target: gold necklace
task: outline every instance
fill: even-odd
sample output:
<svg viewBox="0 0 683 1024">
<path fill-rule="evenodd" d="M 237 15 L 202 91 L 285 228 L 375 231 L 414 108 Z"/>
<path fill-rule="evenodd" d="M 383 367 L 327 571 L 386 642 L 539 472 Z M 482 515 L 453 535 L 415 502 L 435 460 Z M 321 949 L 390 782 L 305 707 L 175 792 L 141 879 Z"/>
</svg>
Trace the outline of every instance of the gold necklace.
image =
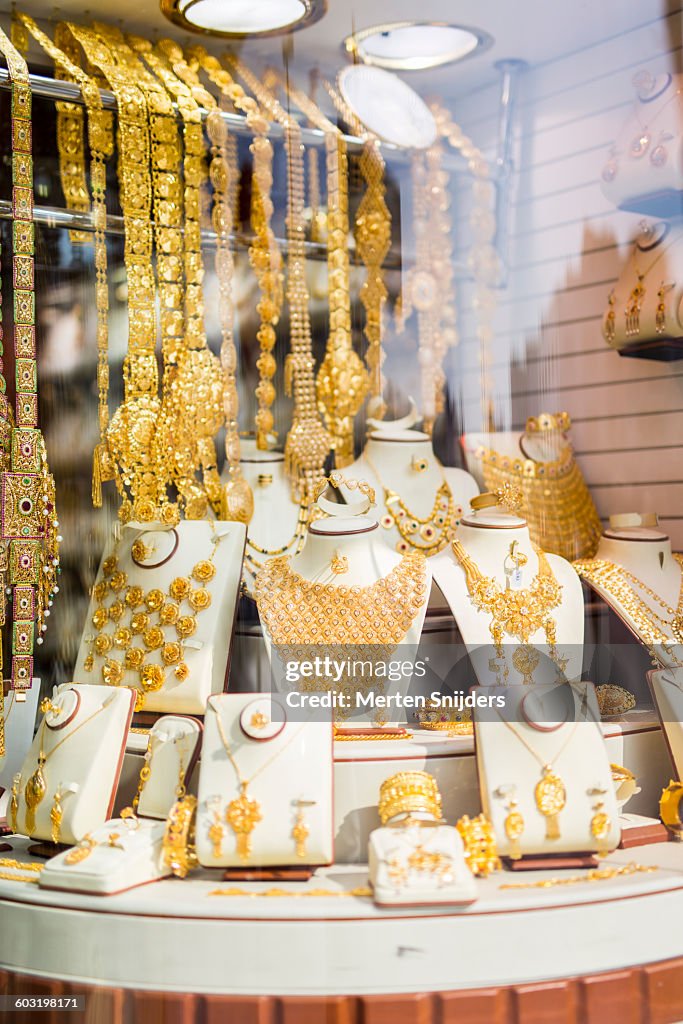
<svg viewBox="0 0 683 1024">
<path fill-rule="evenodd" d="M 570 443 L 566 441 L 564 449 L 557 459 L 542 461 L 525 457 L 520 451 L 520 456 L 508 456 L 489 448 L 479 447 L 474 454 L 480 460 L 486 489 L 490 491 L 500 490 L 507 483 L 521 490 L 524 498 L 524 512 L 532 541 L 548 552 L 558 554 L 571 561 L 582 556 L 590 557 L 595 553 L 602 531 L 602 525 L 589 491 L 574 457 Z M 537 417 L 529 417 L 525 433 L 546 434 L 553 431 L 565 434 L 572 424 L 567 413 L 559 413 L 555 418 L 542 413 Z"/>
<path fill-rule="evenodd" d="M 421 518 L 412 512 L 397 492 L 387 487 L 383 482 L 376 467 L 367 452 L 363 452 L 362 458 L 368 465 L 382 488 L 386 513 L 380 520 L 381 526 L 385 529 L 397 528 L 401 538 L 395 545 L 397 551 L 404 554 L 413 548 L 429 557 L 443 550 L 453 537 L 462 510 L 456 505 L 450 488 L 443 472 L 443 467 L 438 463 L 442 481 L 437 489 L 432 509 L 427 517 Z"/>
<path fill-rule="evenodd" d="M 354 232 L 358 254 L 366 268 L 366 277 L 360 292 L 360 299 L 365 311 L 364 333 L 367 341 L 365 359 L 369 375 L 369 393 L 368 414 L 381 420 L 387 410 L 382 396 L 384 383 L 382 368 L 385 356 L 382 346 L 382 325 L 383 309 L 388 295 L 383 273 L 383 265 L 391 245 L 392 231 L 391 215 L 385 200 L 385 164 L 378 139 L 367 130 L 329 82 L 325 82 L 325 87 L 337 110 L 356 136 L 365 139 L 359 163 L 359 169 L 366 187 L 356 212 Z"/>
<path fill-rule="evenodd" d="M 297 522 L 293 535 L 283 546 L 273 549 L 266 548 L 259 545 L 247 535 L 246 548 L 244 558 L 244 567 L 255 577 L 263 567 L 264 562 L 255 556 L 257 555 L 266 556 L 266 558 L 272 558 L 287 554 L 295 557 L 302 549 L 307 533 L 310 516 L 310 504 L 300 504 Z"/>
<path fill-rule="evenodd" d="M 286 293 L 290 314 L 291 351 L 287 358 L 285 369 L 285 391 L 295 399 L 292 422 L 285 444 L 285 465 L 292 482 L 293 498 L 298 501 L 306 499 L 324 474 L 324 464 L 331 446 L 331 438 L 320 420 L 315 390 L 314 365 L 306 272 L 304 209 L 304 149 L 299 125 L 249 70 L 232 54 L 227 58 L 230 65 L 246 83 L 261 107 L 283 127 L 287 166 L 287 215 L 286 220 L 288 247 L 287 283 Z"/>
<path fill-rule="evenodd" d="M 421 553 L 411 551 L 388 575 L 365 587 L 337 586 L 312 582 L 291 569 L 288 556 L 276 558 L 268 562 L 256 577 L 255 594 L 258 610 L 274 644 L 396 644 L 402 642 L 428 597 L 425 559 Z"/>
<path fill-rule="evenodd" d="M 369 387 L 368 373 L 352 345 L 348 244 L 348 162 L 345 140 L 339 128 L 328 119 L 311 99 L 288 82 L 287 93 L 310 122 L 324 133 L 327 187 L 327 259 L 329 286 L 329 315 L 330 329 L 325 356 L 317 374 L 317 398 L 325 413 L 326 425 L 333 439 L 336 468 L 352 464 L 354 453 L 354 418 L 361 408 Z"/>
<path fill-rule="evenodd" d="M 467 553 L 461 542 L 456 539 L 452 543 L 453 553 L 464 571 L 469 595 L 477 610 L 488 612 L 493 616 L 489 627 L 496 648 L 502 644 L 504 635 L 508 635 L 526 644 L 537 630 L 543 629 L 551 649 L 556 644 L 556 623 L 548 612 L 560 604 L 562 585 L 557 582 L 544 551 L 532 544 L 538 559 L 538 571 L 528 588 L 521 590 L 503 589 L 494 577 L 485 577 L 472 558 Z"/>
<path fill-rule="evenodd" d="M 225 819 L 235 834 L 237 853 L 241 861 L 245 862 L 249 860 L 252 848 L 251 835 L 255 827 L 262 819 L 261 806 L 258 801 L 248 796 L 248 788 L 293 742 L 303 731 L 307 723 L 303 723 L 299 728 L 294 730 L 288 740 L 276 750 L 274 754 L 261 765 L 249 779 L 245 779 L 238 765 L 226 735 L 220 713 L 210 698 L 208 704 L 215 714 L 218 732 L 227 757 L 235 773 L 238 782 L 239 794 L 227 806 Z"/>
<path fill-rule="evenodd" d="M 678 553 L 672 555 L 682 569 L 681 582 L 677 607 L 670 606 L 651 588 L 625 568 L 607 560 L 578 560 L 573 563 L 578 574 L 592 585 L 604 590 L 614 598 L 623 608 L 636 625 L 639 633 L 647 644 L 651 645 L 669 642 L 673 638 L 678 643 L 683 643 L 683 555 Z M 666 618 L 653 610 L 635 590 L 636 585 L 666 613 Z"/>
<path fill-rule="evenodd" d="M 580 723 L 576 721 L 555 755 L 549 759 L 540 755 L 520 732 L 496 710 L 498 716 L 505 726 L 523 745 L 541 766 L 541 778 L 534 788 L 534 797 L 537 808 L 546 820 L 546 839 L 555 840 L 560 838 L 559 815 L 566 803 L 566 790 L 562 778 L 554 771 L 554 766 L 571 741 Z"/>
<path fill-rule="evenodd" d="M 197 615 L 211 606 L 212 596 L 206 586 L 216 575 L 214 559 L 222 537 L 214 532 L 211 541 L 213 549 L 209 559 L 199 559 L 187 577 L 174 577 L 165 593 L 157 587 L 146 592 L 140 585 L 128 585 L 128 576 L 119 566 L 116 550 L 102 564 L 102 577 L 93 586 L 93 595 L 97 603 L 91 619 L 98 634 L 85 637 L 91 649 L 84 662 L 84 671 L 92 672 L 97 658 L 103 659 L 101 674 L 105 685 L 118 686 L 122 684 L 126 670 L 138 673 L 140 690 L 137 694 L 136 711 L 144 707 L 145 694 L 163 689 L 167 670 L 173 668 L 174 675 L 180 681 L 187 679 L 190 671 L 184 659 L 185 642 L 193 636 L 197 628 Z M 165 630 L 172 627 L 176 634 L 169 637 Z M 189 604 L 190 612 L 183 613 L 183 603 Z M 104 631 L 109 622 L 113 625 L 113 632 Z M 113 656 L 119 651 L 123 653 L 122 661 Z M 162 664 L 149 660 L 158 655 Z M 104 603 L 108 597 L 114 598 L 108 606 Z M 197 589 L 192 586 L 193 581 L 201 584 Z M 143 646 L 135 645 L 138 637 Z"/>
<path fill-rule="evenodd" d="M 39 742 L 39 751 L 36 768 L 27 781 L 24 791 L 24 797 L 26 808 L 25 825 L 29 837 L 36 830 L 35 811 L 45 797 L 47 790 L 47 783 L 43 769 L 50 757 L 65 743 L 109 706 L 112 698 L 108 700 L 81 722 L 74 727 L 68 735 L 59 740 L 46 754 L 43 747 L 46 727 L 46 719 L 44 718 L 41 726 Z"/>
</svg>

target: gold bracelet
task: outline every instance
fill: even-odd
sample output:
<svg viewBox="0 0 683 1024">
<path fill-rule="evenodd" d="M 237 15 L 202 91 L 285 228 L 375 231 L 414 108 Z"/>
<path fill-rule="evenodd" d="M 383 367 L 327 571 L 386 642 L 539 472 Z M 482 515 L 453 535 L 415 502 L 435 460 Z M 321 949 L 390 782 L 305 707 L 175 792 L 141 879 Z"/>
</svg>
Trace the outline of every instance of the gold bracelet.
<svg viewBox="0 0 683 1024">
<path fill-rule="evenodd" d="M 669 784 L 662 792 L 659 805 L 660 816 L 663 823 L 674 836 L 679 839 L 683 837 L 683 821 L 681 817 L 681 802 L 683 798 L 683 783 L 671 780 Z"/>
<path fill-rule="evenodd" d="M 521 509 L 524 502 L 522 491 L 506 482 L 501 488 L 495 491 L 484 492 L 470 499 L 471 508 L 476 511 L 486 508 L 499 506 L 505 511 L 511 514 L 517 514 Z"/>
<path fill-rule="evenodd" d="M 631 692 L 620 686 L 612 684 L 603 684 L 596 686 L 595 690 L 601 718 L 610 717 L 623 714 L 636 707 L 636 698 Z"/>
<path fill-rule="evenodd" d="M 383 782 L 380 788 L 378 812 L 383 825 L 398 814 L 409 812 L 425 812 L 433 815 L 434 819 L 441 820 L 442 799 L 436 780 L 431 774 L 423 771 L 406 771 L 394 774 Z"/>
<path fill-rule="evenodd" d="M 174 804 L 168 816 L 163 842 L 163 855 L 165 865 L 169 867 L 175 877 L 185 878 L 189 872 L 196 867 L 198 863 L 194 846 L 195 820 L 197 805 L 195 796 L 187 795 Z"/>
<path fill-rule="evenodd" d="M 479 877 L 486 877 L 491 873 L 501 869 L 502 865 L 497 853 L 497 848 L 493 826 L 483 813 L 471 820 L 467 814 L 463 816 L 456 822 L 456 827 L 462 838 L 465 849 L 465 860 L 473 874 Z"/>
</svg>

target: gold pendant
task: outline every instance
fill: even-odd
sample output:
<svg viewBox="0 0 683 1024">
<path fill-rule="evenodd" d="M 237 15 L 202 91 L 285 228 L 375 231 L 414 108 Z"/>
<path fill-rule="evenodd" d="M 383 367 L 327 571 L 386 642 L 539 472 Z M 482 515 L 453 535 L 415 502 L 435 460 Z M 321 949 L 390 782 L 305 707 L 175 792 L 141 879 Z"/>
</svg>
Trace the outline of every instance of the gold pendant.
<svg viewBox="0 0 683 1024">
<path fill-rule="evenodd" d="M 246 792 L 248 783 L 242 783 L 240 795 L 229 803 L 226 814 L 226 820 L 235 834 L 238 857 L 244 862 L 248 861 L 251 854 L 251 834 L 256 824 L 262 820 L 260 805 L 257 801 L 249 799 Z"/>
<path fill-rule="evenodd" d="M 35 819 L 35 811 L 44 798 L 47 790 L 46 781 L 42 769 L 45 762 L 45 756 L 40 754 L 37 767 L 27 782 L 24 793 L 26 808 L 26 830 L 29 836 L 35 831 L 36 824 Z"/>
<path fill-rule="evenodd" d="M 216 811 L 214 823 L 209 826 L 208 833 L 208 837 L 212 844 L 212 853 L 214 858 L 219 859 L 222 854 L 222 844 L 224 832 L 218 813 Z"/>
<path fill-rule="evenodd" d="M 560 838 L 559 815 L 566 803 L 566 792 L 563 780 L 553 771 L 552 765 L 548 764 L 543 767 L 543 776 L 536 786 L 534 792 L 536 804 L 539 811 L 546 819 L 546 839 L 555 840 Z"/>
<path fill-rule="evenodd" d="M 608 814 L 598 809 L 592 818 L 590 827 L 592 836 L 597 840 L 598 846 L 598 856 L 605 856 L 609 851 L 609 834 L 611 826 L 611 822 Z"/>
</svg>

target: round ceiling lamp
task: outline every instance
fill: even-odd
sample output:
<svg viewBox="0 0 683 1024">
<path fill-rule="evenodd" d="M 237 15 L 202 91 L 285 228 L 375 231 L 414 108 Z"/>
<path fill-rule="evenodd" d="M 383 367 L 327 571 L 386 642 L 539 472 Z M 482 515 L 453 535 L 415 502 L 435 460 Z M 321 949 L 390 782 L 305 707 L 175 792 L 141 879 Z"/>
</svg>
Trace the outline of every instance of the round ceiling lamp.
<svg viewBox="0 0 683 1024">
<path fill-rule="evenodd" d="M 160 0 L 161 11 L 170 21 L 188 31 L 218 37 L 242 39 L 251 36 L 269 36 L 285 34 L 308 26 L 321 18 L 326 11 L 326 0 Z"/>
<path fill-rule="evenodd" d="M 402 148 L 424 149 L 432 145 L 438 136 L 434 116 L 417 92 L 395 74 L 383 69 L 356 64 L 343 69 L 338 76 L 338 86 L 344 100 L 359 119 L 370 131 L 381 139 Z"/>
<path fill-rule="evenodd" d="M 366 64 L 396 71 L 422 70 L 460 61 L 482 52 L 492 45 L 493 39 L 489 34 L 475 28 L 444 23 L 430 22 L 398 22 L 372 26 L 355 32 L 344 40 L 343 47 L 357 60 Z"/>
</svg>

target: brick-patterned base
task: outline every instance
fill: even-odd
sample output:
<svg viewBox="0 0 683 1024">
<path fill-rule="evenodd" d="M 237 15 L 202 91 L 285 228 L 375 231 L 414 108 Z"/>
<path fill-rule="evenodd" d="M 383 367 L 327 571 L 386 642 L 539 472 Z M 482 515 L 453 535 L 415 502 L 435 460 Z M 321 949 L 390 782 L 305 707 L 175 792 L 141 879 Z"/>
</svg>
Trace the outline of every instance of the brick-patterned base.
<svg viewBox="0 0 683 1024">
<path fill-rule="evenodd" d="M 78 1015 L 81 1024 L 606 1024 L 607 1020 L 626 1024 L 678 1024 L 683 1018 L 683 958 L 648 965 L 583 977 L 494 988 L 433 993 L 350 996 L 263 996 L 197 995 L 173 992 L 146 992 L 76 984 L 0 971 L 0 994 L 53 996 L 84 995 L 88 998 L 85 1016 Z M 12 1013 L 12 1024 L 64 1024 L 64 1012 L 19 1010 Z"/>
</svg>

